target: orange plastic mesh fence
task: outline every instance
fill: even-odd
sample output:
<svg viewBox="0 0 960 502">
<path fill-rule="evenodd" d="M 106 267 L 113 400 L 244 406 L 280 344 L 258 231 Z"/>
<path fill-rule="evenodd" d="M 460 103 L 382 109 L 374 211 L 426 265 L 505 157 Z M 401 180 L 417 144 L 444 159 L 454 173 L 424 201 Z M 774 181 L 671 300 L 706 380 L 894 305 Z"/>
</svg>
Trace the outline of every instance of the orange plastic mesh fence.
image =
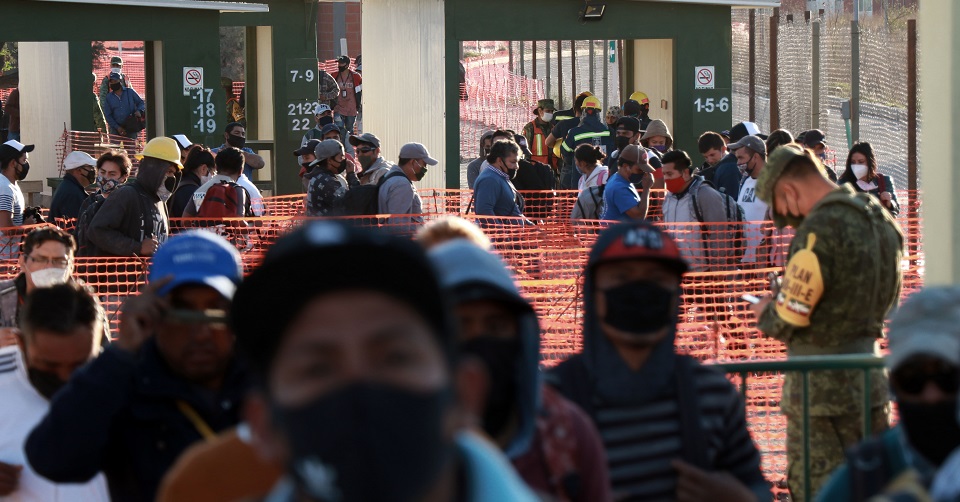
<svg viewBox="0 0 960 502">
<path fill-rule="evenodd" d="M 127 152 L 132 164 L 131 176 L 135 176 L 139 165 L 139 160 L 135 157 L 142 149 L 144 144 L 142 139 L 135 140 L 122 136 L 98 132 L 76 131 L 65 130 L 55 145 L 57 162 L 60 176 L 63 176 L 63 161 L 68 154 L 73 151 L 83 151 L 96 158 L 109 150 L 123 150 Z"/>
</svg>

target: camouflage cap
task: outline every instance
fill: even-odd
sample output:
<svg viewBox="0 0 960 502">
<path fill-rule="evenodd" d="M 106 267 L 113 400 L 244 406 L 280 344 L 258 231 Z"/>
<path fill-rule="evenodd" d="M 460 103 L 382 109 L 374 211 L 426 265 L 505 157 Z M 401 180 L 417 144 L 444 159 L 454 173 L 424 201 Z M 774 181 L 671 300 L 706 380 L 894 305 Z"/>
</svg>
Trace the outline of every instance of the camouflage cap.
<svg viewBox="0 0 960 502">
<path fill-rule="evenodd" d="M 111 65 L 117 65 L 121 66 L 123 65 L 123 61 L 121 57 L 117 56 L 113 56 L 111 59 Z"/>
<path fill-rule="evenodd" d="M 555 103 L 553 99 L 539 99 L 538 102 L 538 108 L 546 110 L 556 110 Z"/>
<path fill-rule="evenodd" d="M 771 208 L 775 225 L 779 228 L 786 226 L 786 221 L 773 210 L 773 197 L 774 187 L 787 166 L 796 158 L 805 156 L 805 150 L 798 144 L 788 144 L 777 148 L 769 155 L 756 183 L 756 195 Z M 822 163 L 814 162 L 822 174 L 826 177 Z"/>
</svg>

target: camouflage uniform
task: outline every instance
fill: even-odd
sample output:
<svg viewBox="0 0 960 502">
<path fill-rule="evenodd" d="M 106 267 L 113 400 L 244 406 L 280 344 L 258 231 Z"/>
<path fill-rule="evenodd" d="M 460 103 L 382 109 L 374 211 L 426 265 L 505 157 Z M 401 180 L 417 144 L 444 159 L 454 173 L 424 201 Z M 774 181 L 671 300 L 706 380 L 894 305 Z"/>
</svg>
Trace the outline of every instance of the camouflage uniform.
<svg viewBox="0 0 960 502">
<path fill-rule="evenodd" d="M 340 91 L 339 85 L 333 77 L 327 72 L 323 70 L 319 70 L 318 94 L 319 102 L 324 104 L 328 104 L 332 109 L 335 107 Z"/>
<path fill-rule="evenodd" d="M 310 178 L 306 198 L 306 216 L 343 216 L 343 202 L 348 190 L 342 185 L 337 176 L 324 168 L 316 167 L 317 172 L 308 174 Z M 348 185 L 352 187 L 360 184 L 355 173 L 351 172 L 347 174 Z"/>
<path fill-rule="evenodd" d="M 767 335 L 785 343 L 789 356 L 861 353 L 876 353 L 876 340 L 882 336 L 884 318 L 899 298 L 902 276 L 900 269 L 904 237 L 897 224 L 875 199 L 843 186 L 830 193 L 817 203 L 799 225 L 791 245 L 780 294 L 762 311 L 757 327 Z M 860 370 L 815 371 L 809 374 L 810 494 L 811 500 L 833 470 L 844 462 L 844 450 L 862 439 L 863 374 Z M 804 490 L 802 420 L 803 406 L 802 373 L 789 373 L 785 376 L 781 408 L 787 417 L 788 437 L 788 481 L 795 500 L 806 501 Z M 758 181 L 757 195 L 773 208 L 773 187 L 784 168 L 800 151 L 780 149 L 768 161 Z M 874 433 L 886 429 L 888 416 L 887 379 L 881 370 L 871 373 L 870 392 Z M 778 214 L 775 218 L 778 227 L 784 226 L 784 218 Z"/>
</svg>

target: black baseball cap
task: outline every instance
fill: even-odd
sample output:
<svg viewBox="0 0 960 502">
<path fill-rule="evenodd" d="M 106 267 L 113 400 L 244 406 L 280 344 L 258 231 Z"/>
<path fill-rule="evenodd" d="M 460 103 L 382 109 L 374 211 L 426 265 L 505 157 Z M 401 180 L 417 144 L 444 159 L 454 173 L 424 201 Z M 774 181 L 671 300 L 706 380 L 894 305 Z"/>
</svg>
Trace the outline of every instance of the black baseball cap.
<svg viewBox="0 0 960 502">
<path fill-rule="evenodd" d="M 317 139 L 311 139 L 303 146 L 293 152 L 293 156 L 301 156 L 305 154 L 313 154 L 317 145 L 321 142 Z"/>
<path fill-rule="evenodd" d="M 618 119 L 616 123 L 616 129 L 624 129 L 636 133 L 640 132 L 640 121 L 635 117 L 626 116 Z"/>
<path fill-rule="evenodd" d="M 14 140 L 10 140 L 0 145 L 0 159 L 4 165 L 11 160 L 19 158 L 23 154 L 31 152 L 35 149 L 35 145 L 26 145 Z"/>
</svg>

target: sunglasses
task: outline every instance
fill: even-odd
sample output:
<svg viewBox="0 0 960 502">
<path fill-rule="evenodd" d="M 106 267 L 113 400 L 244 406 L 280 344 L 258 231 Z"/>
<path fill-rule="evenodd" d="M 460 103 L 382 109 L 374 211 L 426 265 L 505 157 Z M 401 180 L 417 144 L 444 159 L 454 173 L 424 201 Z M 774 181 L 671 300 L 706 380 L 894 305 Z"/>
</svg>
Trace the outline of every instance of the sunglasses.
<svg viewBox="0 0 960 502">
<path fill-rule="evenodd" d="M 377 148 L 369 147 L 361 147 L 363 148 L 358 148 L 357 151 L 364 153 L 368 153 L 372 152 Z"/>
<path fill-rule="evenodd" d="M 932 381 L 944 394 L 955 395 L 960 391 L 960 369 L 949 365 L 940 365 L 936 368 L 913 366 L 906 366 L 895 371 L 891 376 L 891 380 L 897 390 L 910 395 L 918 395 L 922 393 L 928 383 Z"/>
</svg>

